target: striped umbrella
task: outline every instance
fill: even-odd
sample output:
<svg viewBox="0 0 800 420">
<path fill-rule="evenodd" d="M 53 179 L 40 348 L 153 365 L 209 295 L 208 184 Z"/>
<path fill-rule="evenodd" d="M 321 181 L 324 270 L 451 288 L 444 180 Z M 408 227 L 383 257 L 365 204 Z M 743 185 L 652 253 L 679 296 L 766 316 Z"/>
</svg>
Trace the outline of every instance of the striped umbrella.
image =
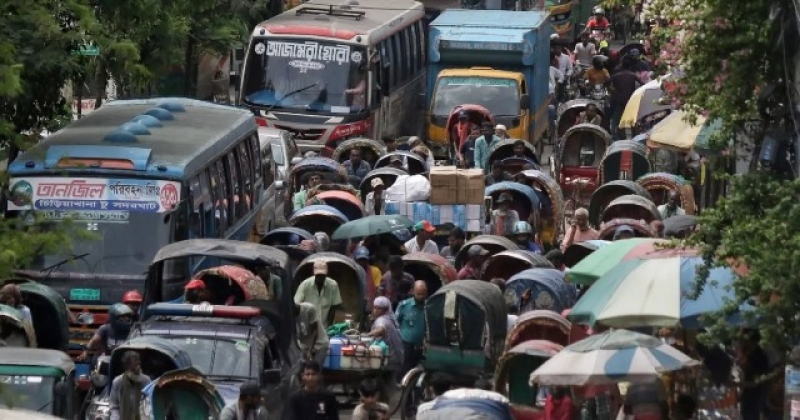
<svg viewBox="0 0 800 420">
<path fill-rule="evenodd" d="M 658 246 L 669 243 L 665 240 L 646 238 L 633 238 L 629 239 L 616 241 L 601 247 L 584 258 L 570 269 L 568 276 L 569 281 L 573 283 L 585 285 L 591 285 L 601 276 L 617 265 L 621 261 L 627 258 L 632 258 L 645 256 L 658 250 Z"/>
<path fill-rule="evenodd" d="M 654 382 L 659 374 L 698 365 L 699 363 L 676 349 L 653 337 L 627 330 L 614 330 L 592 336 L 571 345 L 548 360 L 530 375 L 530 383 L 540 383 L 545 385 L 576 386 L 614 384 L 624 381 L 633 383 Z"/>
<path fill-rule="evenodd" d="M 700 257 L 679 254 L 671 250 L 664 250 L 653 254 L 653 258 L 636 258 L 623 261 L 607 272 L 586 292 L 572 309 L 568 317 L 571 321 L 592 325 L 596 323 L 615 328 L 654 327 L 673 327 L 680 325 L 685 328 L 697 328 L 702 315 L 719 311 L 735 296 L 731 288 L 735 275 L 729 267 L 711 268 L 708 280 L 699 294 L 695 296 L 697 269 L 705 263 Z"/>
</svg>

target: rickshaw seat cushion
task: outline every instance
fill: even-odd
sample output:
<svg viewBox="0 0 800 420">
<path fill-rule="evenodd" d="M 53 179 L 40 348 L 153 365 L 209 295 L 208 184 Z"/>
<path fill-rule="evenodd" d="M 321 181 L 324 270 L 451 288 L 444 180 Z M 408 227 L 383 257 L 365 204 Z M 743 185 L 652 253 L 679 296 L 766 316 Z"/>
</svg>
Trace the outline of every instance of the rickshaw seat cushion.
<svg viewBox="0 0 800 420">
<path fill-rule="evenodd" d="M 473 371 L 479 374 L 484 372 L 487 367 L 487 359 L 484 350 L 473 350 L 461 349 L 456 346 L 433 346 L 429 345 L 426 349 L 425 354 L 425 360 L 424 364 L 427 369 L 460 372 Z"/>
</svg>

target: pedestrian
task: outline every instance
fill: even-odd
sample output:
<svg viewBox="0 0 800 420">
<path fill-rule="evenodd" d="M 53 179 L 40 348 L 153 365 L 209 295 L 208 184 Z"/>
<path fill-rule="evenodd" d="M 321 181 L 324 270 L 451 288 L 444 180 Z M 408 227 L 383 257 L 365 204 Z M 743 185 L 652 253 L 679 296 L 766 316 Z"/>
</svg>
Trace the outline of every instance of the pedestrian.
<svg viewBox="0 0 800 420">
<path fill-rule="evenodd" d="M 321 375 L 322 371 L 321 366 L 317 361 L 311 360 L 303 363 L 301 367 L 301 376 L 303 387 L 292 394 L 289 398 L 287 406 L 282 417 L 283 420 L 339 420 L 339 414 L 338 404 L 334 395 L 321 384 Z"/>
<path fill-rule="evenodd" d="M 468 114 L 466 110 L 461 110 L 458 115 L 458 119 L 457 123 L 453 125 L 450 135 L 450 141 L 453 148 L 458 151 L 463 143 L 465 142 L 469 135 L 471 125 Z"/>
<path fill-rule="evenodd" d="M 421 361 L 426 328 L 426 322 L 424 308 L 425 302 L 428 296 L 427 282 L 418 279 L 414 284 L 413 293 L 412 297 L 403 301 L 398 305 L 396 313 L 396 318 L 399 325 L 400 333 L 403 345 L 403 362 L 399 377 L 403 376 Z"/>
<path fill-rule="evenodd" d="M 323 365 L 328 349 L 328 337 L 319 315 L 319 311 L 317 307 L 309 303 L 301 302 L 303 303 L 295 303 L 295 311 L 297 334 L 298 346 L 305 360 L 315 360 Z"/>
<path fill-rule="evenodd" d="M 404 244 L 405 248 L 408 253 L 423 252 L 438 255 L 439 251 L 438 246 L 431 239 L 432 235 L 436 229 L 428 220 L 423 220 L 414 225 L 414 231 L 416 232 L 416 236 Z"/>
<path fill-rule="evenodd" d="M 500 138 L 494 134 L 494 128 L 491 122 L 484 122 L 482 126 L 482 136 L 478 137 L 476 141 L 475 152 L 475 160 L 474 167 L 478 169 L 482 169 L 484 173 L 488 173 L 489 169 L 488 161 L 490 148 L 500 141 Z"/>
<path fill-rule="evenodd" d="M 576 417 L 578 413 L 576 411 L 574 407 L 569 388 L 561 386 L 557 386 L 550 388 L 551 392 L 546 398 L 545 403 L 545 420 L 570 420 Z"/>
<path fill-rule="evenodd" d="M 353 258 L 357 264 L 363 268 L 366 274 L 366 283 L 365 298 L 367 302 L 367 309 L 369 310 L 372 302 L 377 295 L 377 291 L 380 285 L 381 278 L 382 278 L 380 270 L 376 267 L 370 264 L 370 253 L 368 248 L 364 246 L 360 246 L 354 251 Z"/>
<path fill-rule="evenodd" d="M 350 420 L 389 420 L 390 409 L 387 404 L 379 401 L 379 390 L 377 385 L 374 380 L 365 380 L 360 383 L 359 390 L 361 404 L 356 406 Z"/>
<path fill-rule="evenodd" d="M 397 140 L 392 136 L 387 135 L 383 137 L 383 140 L 386 151 L 386 153 L 391 153 L 397 150 L 397 145 L 398 147 Z"/>
<path fill-rule="evenodd" d="M 448 245 L 442 248 L 440 252 L 441 256 L 448 260 L 451 264 L 455 266 L 456 257 L 466 240 L 466 234 L 461 228 L 455 227 L 448 236 Z"/>
<path fill-rule="evenodd" d="M 392 309 L 391 303 L 387 297 L 377 297 L 373 303 L 372 315 L 373 323 L 371 329 L 366 336 L 381 340 L 388 346 L 388 351 L 389 355 L 386 369 L 398 373 L 404 359 L 403 352 L 403 343 L 398 329 L 399 325 Z"/>
<path fill-rule="evenodd" d="M 395 308 L 399 302 L 410 297 L 410 292 L 415 281 L 414 277 L 404 271 L 404 262 L 400 256 L 392 256 L 388 262 L 389 271 L 382 276 L 378 291 L 378 295 L 383 296 L 388 298 Z"/>
<path fill-rule="evenodd" d="M 566 233 L 562 242 L 561 247 L 562 252 L 571 245 L 575 243 L 598 239 L 599 233 L 594 229 L 590 227 L 588 222 L 589 212 L 584 208 L 578 208 L 575 212 L 574 216 Z"/>
<path fill-rule="evenodd" d="M 226 405 L 220 413 L 219 420 L 267 420 L 267 415 L 266 411 L 261 407 L 262 399 L 261 391 L 257 382 L 250 382 L 246 382 L 240 386 L 238 399 Z"/>
<path fill-rule="evenodd" d="M 636 89 L 641 86 L 641 82 L 636 74 L 632 70 L 634 63 L 629 59 L 624 59 L 621 70 L 616 72 L 610 79 L 610 126 L 615 139 L 620 139 L 620 131 L 618 127 L 626 105 Z"/>
<path fill-rule="evenodd" d="M 110 420 L 141 420 L 140 410 L 140 406 L 142 394 L 142 389 L 152 381 L 149 377 L 141 373 L 141 362 L 139 354 L 133 351 L 126 351 L 122 356 L 121 361 L 125 371 L 117 377 L 113 379 L 109 396 L 109 412 Z"/>
<path fill-rule="evenodd" d="M 22 303 L 22 297 L 20 289 L 18 285 L 11 283 L 9 283 L 0 288 L 0 303 L 10 306 L 19 311 L 22 315 L 22 320 L 27 321 L 33 326 L 32 314 L 29 308 Z"/>
<path fill-rule="evenodd" d="M 505 125 L 501 124 L 497 124 L 495 127 L 495 135 L 500 138 L 501 141 L 509 139 L 509 137 L 507 133 L 507 128 Z"/>
<path fill-rule="evenodd" d="M 466 264 L 459 270 L 457 277 L 458 280 L 473 279 L 480 279 L 480 272 L 488 256 L 489 251 L 479 245 L 471 245 L 467 251 L 467 255 L 468 259 Z"/>
<path fill-rule="evenodd" d="M 342 300 L 338 284 L 336 281 L 328 277 L 328 267 L 326 262 L 322 261 L 315 261 L 313 265 L 313 276 L 306 279 L 299 285 L 294 298 L 295 304 L 304 303 L 309 303 L 313 305 L 318 309 L 320 319 L 326 328 L 333 323 L 336 311 L 343 309 Z"/>
</svg>

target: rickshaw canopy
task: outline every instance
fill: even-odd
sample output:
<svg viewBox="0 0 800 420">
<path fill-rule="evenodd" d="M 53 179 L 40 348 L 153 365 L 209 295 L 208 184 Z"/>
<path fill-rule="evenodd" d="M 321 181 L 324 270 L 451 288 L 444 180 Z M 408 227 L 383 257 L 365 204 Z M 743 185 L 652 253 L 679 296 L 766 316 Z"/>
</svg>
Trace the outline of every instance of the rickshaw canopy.
<svg viewBox="0 0 800 420">
<path fill-rule="evenodd" d="M 533 309 L 543 309 L 560 312 L 571 307 L 576 301 L 576 289 L 564 282 L 564 273 L 560 270 L 545 268 L 532 268 L 519 273 L 511 277 L 506 283 L 505 297 L 507 304 L 513 304 L 520 308 L 520 313 Z M 530 288 L 530 300 L 526 302 L 521 301 L 522 294 Z"/>
<path fill-rule="evenodd" d="M 52 376 L 60 377 L 67 376 L 74 370 L 75 364 L 67 354 L 61 351 L 48 349 L 13 347 L 0 347 L 0 375 L 25 374 L 21 369 L 18 374 L 14 367 L 32 367 L 52 369 Z"/>
</svg>

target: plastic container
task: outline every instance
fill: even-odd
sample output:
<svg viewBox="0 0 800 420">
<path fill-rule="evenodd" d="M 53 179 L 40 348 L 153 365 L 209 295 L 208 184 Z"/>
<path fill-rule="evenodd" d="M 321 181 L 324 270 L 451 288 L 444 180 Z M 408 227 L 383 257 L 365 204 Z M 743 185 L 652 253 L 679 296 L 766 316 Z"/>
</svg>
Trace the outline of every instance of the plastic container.
<svg viewBox="0 0 800 420">
<path fill-rule="evenodd" d="M 355 355 L 353 359 L 353 369 L 369 369 L 370 361 L 368 355 L 368 348 L 361 346 L 355 348 Z"/>
<path fill-rule="evenodd" d="M 333 337 L 329 339 L 329 346 L 328 353 L 326 357 L 324 367 L 330 369 L 339 370 L 337 369 L 342 369 L 342 350 L 346 343 L 342 338 L 338 337 Z"/>
<path fill-rule="evenodd" d="M 352 346 L 344 346 L 341 350 L 342 355 L 341 356 L 341 360 L 340 369 L 357 369 L 355 358 L 355 348 Z"/>
<path fill-rule="evenodd" d="M 369 356 L 369 369 L 379 369 L 382 367 L 382 363 L 384 352 L 384 347 L 376 344 L 372 344 L 368 349 L 367 353 Z"/>
</svg>

